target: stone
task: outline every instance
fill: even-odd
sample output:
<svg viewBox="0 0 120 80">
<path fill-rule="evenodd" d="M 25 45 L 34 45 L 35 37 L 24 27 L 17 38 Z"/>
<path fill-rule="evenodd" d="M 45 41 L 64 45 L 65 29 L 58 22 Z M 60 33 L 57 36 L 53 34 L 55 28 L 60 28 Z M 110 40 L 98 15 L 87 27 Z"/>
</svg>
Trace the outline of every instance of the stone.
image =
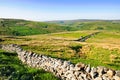
<svg viewBox="0 0 120 80">
<path fill-rule="evenodd" d="M 74 73 L 77 78 L 80 74 L 80 73 L 81 72 L 77 71 Z"/>
<path fill-rule="evenodd" d="M 81 75 L 84 80 L 88 77 L 87 76 L 86 74 L 81 74 Z"/>
<path fill-rule="evenodd" d="M 92 67 L 91 70 L 93 72 L 97 72 L 97 68 Z"/>
<path fill-rule="evenodd" d="M 70 62 L 68 61 L 64 61 L 63 65 L 68 66 L 70 65 Z"/>
<path fill-rule="evenodd" d="M 99 74 L 99 76 L 102 76 L 104 73 L 104 67 L 103 66 L 99 66 L 98 68 L 97 66 L 97 71 Z"/>
<path fill-rule="evenodd" d="M 88 65 L 86 69 L 86 72 L 89 73 L 90 73 L 91 69 L 90 65 Z"/>
<path fill-rule="evenodd" d="M 79 70 L 77 71 L 81 70 L 84 70 L 85 66 L 85 64 L 81 63 L 77 63 L 75 66 L 75 70 Z"/>
<path fill-rule="evenodd" d="M 84 79 L 81 75 L 80 77 L 79 75 L 78 80 L 84 80 Z"/>
<path fill-rule="evenodd" d="M 88 80 L 91 80 L 92 78 L 92 76 L 88 73 L 87 72 L 86 76 Z"/>
<path fill-rule="evenodd" d="M 71 80 L 77 80 L 76 77 L 72 77 Z"/>
<path fill-rule="evenodd" d="M 91 70 L 90 74 L 92 78 L 94 78 L 98 77 L 99 73 L 97 72 L 97 68 L 92 67 Z"/>
<path fill-rule="evenodd" d="M 68 61 L 65 61 L 58 59 L 53 58 L 38 54 L 28 51 L 23 50 L 20 46 L 12 44 L 8 45 L 0 45 L 0 49 L 1 48 L 7 51 L 11 52 L 15 52 L 17 53 L 19 58 L 23 63 L 27 64 L 31 67 L 34 67 L 39 69 L 42 68 L 46 71 L 52 72 L 54 75 L 64 80 L 120 80 L 120 71 L 116 71 L 100 66 L 96 68 L 92 67 L 89 66 L 91 65 L 86 65 L 82 63 L 77 63 L 76 65 L 72 64 Z"/>
<path fill-rule="evenodd" d="M 70 64 L 70 70 L 74 70 L 74 68 L 75 68 L 73 64 Z"/>
<path fill-rule="evenodd" d="M 104 68 L 104 73 L 108 73 L 106 72 L 110 69 L 107 68 Z"/>
<path fill-rule="evenodd" d="M 98 77 L 99 73 L 98 72 L 94 72 L 92 70 L 90 74 L 92 78 L 94 78 Z"/>
<path fill-rule="evenodd" d="M 114 76 L 115 75 L 115 71 L 110 69 L 107 71 L 108 78 L 109 76 L 110 78 Z"/>
<path fill-rule="evenodd" d="M 68 74 L 67 76 L 70 80 L 72 77 L 76 77 L 72 74 Z"/>
<path fill-rule="evenodd" d="M 108 76 L 104 75 L 102 75 L 103 80 L 109 80 Z"/>
<path fill-rule="evenodd" d="M 120 77 L 117 76 L 113 76 L 113 79 L 116 80 L 120 80 Z"/>
<path fill-rule="evenodd" d="M 116 76 L 120 77 L 120 71 L 116 71 Z"/>
<path fill-rule="evenodd" d="M 94 78 L 98 77 L 99 73 L 98 72 L 94 72 L 93 75 Z"/>
<path fill-rule="evenodd" d="M 93 80 L 104 80 L 100 77 L 98 77 Z"/>
</svg>

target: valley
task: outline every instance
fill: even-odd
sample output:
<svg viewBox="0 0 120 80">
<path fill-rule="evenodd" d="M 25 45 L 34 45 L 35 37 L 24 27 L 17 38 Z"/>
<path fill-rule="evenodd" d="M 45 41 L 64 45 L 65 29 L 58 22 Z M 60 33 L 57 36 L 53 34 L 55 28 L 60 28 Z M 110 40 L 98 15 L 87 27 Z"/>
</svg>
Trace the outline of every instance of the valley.
<svg viewBox="0 0 120 80">
<path fill-rule="evenodd" d="M 35 53 L 40 54 L 54 58 L 65 60 L 69 61 L 74 64 L 81 62 L 85 64 L 89 64 L 93 67 L 102 66 L 115 70 L 120 70 L 120 31 L 120 26 L 119 28 L 120 23 L 116 21 L 112 21 L 108 22 L 104 21 L 94 21 L 86 22 L 84 20 L 84 27 L 78 27 L 78 22 L 76 23 L 69 24 L 65 25 L 61 24 L 46 23 L 33 22 L 18 20 L 12 20 L 12 22 L 8 20 L 4 20 L 1 24 L 0 29 L 1 29 L 0 36 L 0 44 L 16 44 L 20 46 L 25 50 L 29 51 L 33 51 Z M 10 60 L 9 64 L 4 60 L 12 57 L 15 61 L 15 65 L 13 62 L 12 66 L 14 69 L 21 68 L 24 70 L 27 70 L 27 73 L 19 73 L 20 75 L 25 74 L 25 75 L 29 74 L 34 76 L 38 75 L 37 76 L 41 78 L 41 80 L 44 80 L 43 77 L 46 77 L 46 80 L 50 79 L 54 80 L 58 80 L 58 79 L 48 72 L 43 71 L 45 70 L 32 69 L 23 64 L 19 61 L 15 53 L 6 53 L 5 51 L 1 50 L 0 51 L 1 61 L 6 63 L 4 64 L 0 64 L 0 69 L 1 71 L 3 67 L 7 66 L 11 66 L 10 64 L 12 63 Z M 92 36 L 83 41 L 79 41 L 80 37 L 84 37 L 97 32 L 99 32 L 99 33 Z M 28 68 L 29 69 L 34 71 L 29 72 Z M 17 65 L 21 65 L 19 66 L 16 68 Z M 79 22 L 80 23 L 79 25 L 83 23 Z M 22 67 L 26 66 L 23 69 Z M 45 25 L 47 25 L 46 29 Z M 15 35 L 14 31 L 16 31 Z M 6 56 L 6 55 L 10 55 L 10 56 Z M 20 64 L 16 63 L 20 62 Z M 38 80 L 36 79 L 34 78 L 34 80 Z"/>
</svg>

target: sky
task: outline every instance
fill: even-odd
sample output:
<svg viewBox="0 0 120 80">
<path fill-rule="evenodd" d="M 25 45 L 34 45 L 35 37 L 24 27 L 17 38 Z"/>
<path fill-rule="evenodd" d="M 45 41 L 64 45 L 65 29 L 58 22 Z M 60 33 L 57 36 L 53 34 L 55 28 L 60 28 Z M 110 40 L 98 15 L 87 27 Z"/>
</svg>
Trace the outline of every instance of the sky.
<svg viewBox="0 0 120 80">
<path fill-rule="evenodd" d="M 82 19 L 102 19 L 109 20 L 113 19 L 117 20 L 119 19 L 120 21 L 120 0 L 0 0 L 0 18 L 9 18 L 22 19 L 38 21 L 43 21 L 60 20 L 65 20 Z"/>
</svg>

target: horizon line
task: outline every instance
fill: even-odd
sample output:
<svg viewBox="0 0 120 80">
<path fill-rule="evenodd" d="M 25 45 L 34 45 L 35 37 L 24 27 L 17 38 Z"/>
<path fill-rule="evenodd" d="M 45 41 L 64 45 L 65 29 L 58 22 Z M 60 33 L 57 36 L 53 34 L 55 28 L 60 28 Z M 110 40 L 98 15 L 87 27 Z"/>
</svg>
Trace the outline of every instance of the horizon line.
<svg viewBox="0 0 120 80">
<path fill-rule="evenodd" d="M 38 21 L 36 22 L 40 21 L 38 22 L 44 22 L 57 21 L 66 21 L 79 20 L 104 20 L 102 21 L 106 20 L 109 21 L 114 20 L 118 20 L 116 21 L 120 20 L 120 19 L 101 19 L 97 18 L 99 19 L 96 19 L 92 18 L 94 19 L 90 18 L 92 19 L 88 18 L 84 18 L 78 19 L 80 18 L 76 19 L 60 19 L 48 20 L 42 20 L 44 21 L 40 20 L 29 19 L 17 18 L 0 18 L 1 19 L 13 19 L 20 20 L 33 21 Z"/>
</svg>

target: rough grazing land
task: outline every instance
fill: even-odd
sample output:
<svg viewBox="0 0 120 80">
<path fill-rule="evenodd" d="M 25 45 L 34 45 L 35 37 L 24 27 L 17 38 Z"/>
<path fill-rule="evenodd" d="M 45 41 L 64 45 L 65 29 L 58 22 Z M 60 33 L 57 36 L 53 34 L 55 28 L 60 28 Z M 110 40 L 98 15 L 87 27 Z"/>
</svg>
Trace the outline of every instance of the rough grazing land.
<svg viewBox="0 0 120 80">
<path fill-rule="evenodd" d="M 64 80 L 120 80 L 120 71 L 117 71 L 103 67 L 98 66 L 97 68 L 93 67 L 90 67 L 90 65 L 86 65 L 82 63 L 79 63 L 75 65 L 71 64 L 69 61 L 65 61 L 58 59 L 56 59 L 42 55 L 31 52 L 26 51 L 24 50 L 20 47 L 17 45 L 12 44 L 8 45 L 1 45 L 0 47 L 4 50 L 11 52 L 15 52 L 17 53 L 19 58 L 23 63 L 27 64 L 32 67 L 41 68 L 45 69 L 44 70 L 52 72 L 53 74 L 60 78 Z"/>
<path fill-rule="evenodd" d="M 97 32 L 90 34 L 86 36 L 82 37 L 77 40 L 74 41 L 77 41 L 84 42 L 89 38 L 93 36 L 98 34 L 100 32 Z"/>
</svg>

